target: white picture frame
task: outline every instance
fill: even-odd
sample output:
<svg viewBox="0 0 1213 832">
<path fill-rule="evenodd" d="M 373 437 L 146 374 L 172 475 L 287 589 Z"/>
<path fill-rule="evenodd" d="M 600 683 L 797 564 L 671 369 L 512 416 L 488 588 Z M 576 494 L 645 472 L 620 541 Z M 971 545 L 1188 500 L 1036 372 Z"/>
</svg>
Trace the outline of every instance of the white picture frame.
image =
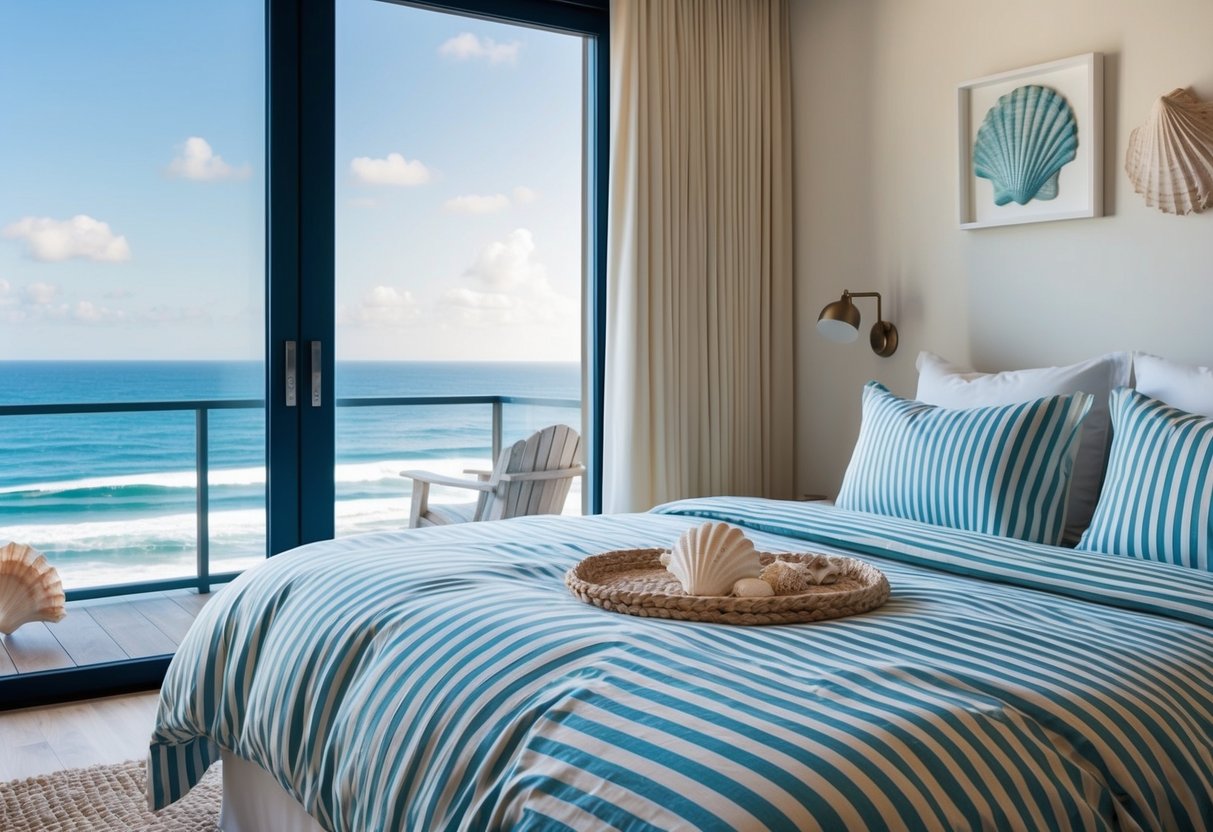
<svg viewBox="0 0 1213 832">
<path fill-rule="evenodd" d="M 1017 69 L 964 82 L 957 86 L 959 183 L 959 223 L 962 230 L 1006 225 L 1098 217 L 1103 216 L 1103 55 L 1093 52 L 1060 60 Z M 1014 202 L 999 206 L 994 203 L 992 182 L 974 175 L 972 156 L 977 133 L 989 109 L 999 97 L 1021 86 L 1030 84 L 1045 86 L 1060 92 L 1070 104 L 1077 123 L 1078 145 L 1075 158 L 1061 169 L 1056 198 L 1051 200 L 1032 199 L 1022 206 Z"/>
</svg>

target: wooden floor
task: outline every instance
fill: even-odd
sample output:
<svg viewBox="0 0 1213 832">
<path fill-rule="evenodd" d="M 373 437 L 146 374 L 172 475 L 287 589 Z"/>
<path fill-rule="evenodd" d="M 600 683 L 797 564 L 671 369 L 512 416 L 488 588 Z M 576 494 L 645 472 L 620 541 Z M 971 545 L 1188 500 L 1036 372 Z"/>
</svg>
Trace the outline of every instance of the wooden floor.
<svg viewBox="0 0 1213 832">
<path fill-rule="evenodd" d="M 173 653 L 198 613 L 211 597 L 187 590 L 181 590 L 68 603 L 66 618 L 56 623 L 31 622 L 0 640 L 0 677 Z"/>
<path fill-rule="evenodd" d="M 18 710 L 0 711 L 0 782 L 31 777 L 64 769 L 116 763 L 146 757 L 159 693 L 149 692 Z"/>
</svg>

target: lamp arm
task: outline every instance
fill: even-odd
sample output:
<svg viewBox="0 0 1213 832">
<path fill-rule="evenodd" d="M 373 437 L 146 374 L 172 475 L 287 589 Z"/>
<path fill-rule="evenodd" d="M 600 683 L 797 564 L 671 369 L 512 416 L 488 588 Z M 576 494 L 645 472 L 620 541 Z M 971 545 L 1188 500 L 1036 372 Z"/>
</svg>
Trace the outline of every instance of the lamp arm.
<svg viewBox="0 0 1213 832">
<path fill-rule="evenodd" d="M 883 321 L 882 308 L 882 300 L 880 292 L 856 292 L 844 291 L 844 294 L 852 298 L 865 297 L 875 297 L 877 301 L 877 318 L 878 322 Z"/>
</svg>

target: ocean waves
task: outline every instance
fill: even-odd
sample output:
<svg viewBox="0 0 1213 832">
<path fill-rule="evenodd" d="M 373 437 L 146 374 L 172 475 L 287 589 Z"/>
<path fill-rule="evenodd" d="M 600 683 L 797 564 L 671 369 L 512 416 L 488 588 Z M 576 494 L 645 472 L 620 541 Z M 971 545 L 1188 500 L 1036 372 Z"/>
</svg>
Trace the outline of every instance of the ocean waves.
<svg viewBox="0 0 1213 832">
<path fill-rule="evenodd" d="M 0 489 L 0 540 L 24 541 L 43 551 L 60 572 L 66 587 L 97 586 L 195 575 L 197 550 L 196 472 L 178 471 L 46 482 Z M 450 459 L 405 458 L 336 465 L 334 473 L 337 498 L 333 509 L 337 536 L 405 527 L 411 492 L 409 481 L 398 474 L 405 469 L 425 469 L 448 476 L 463 476 L 466 468 L 484 468 L 488 463 L 487 456 Z M 265 470 L 263 466 L 209 470 L 210 500 L 208 540 L 212 572 L 238 571 L 257 564 L 266 554 Z M 435 488 L 430 502 L 441 503 L 469 502 L 473 492 Z M 564 513 L 581 513 L 581 483 L 575 480 Z"/>
</svg>

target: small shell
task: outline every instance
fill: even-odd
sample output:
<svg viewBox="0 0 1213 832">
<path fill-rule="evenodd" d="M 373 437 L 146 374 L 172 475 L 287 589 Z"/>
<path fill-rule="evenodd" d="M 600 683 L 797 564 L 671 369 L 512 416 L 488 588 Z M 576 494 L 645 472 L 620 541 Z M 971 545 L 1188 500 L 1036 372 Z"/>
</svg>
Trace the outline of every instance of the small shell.
<svg viewBox="0 0 1213 832">
<path fill-rule="evenodd" d="M 798 594 L 808 589 L 809 583 L 803 571 L 794 564 L 786 561 L 776 560 L 765 567 L 762 571 L 760 576 L 762 580 L 770 585 L 776 595 L 787 595 Z"/>
<path fill-rule="evenodd" d="M 65 616 L 65 596 L 57 571 L 46 561 L 45 557 L 28 545 L 9 542 L 0 548 L 0 633 L 9 635 L 24 624 L 33 621 L 57 622 Z"/>
<path fill-rule="evenodd" d="M 667 568 L 678 580 L 687 594 L 702 596 L 724 596 L 730 594 L 735 583 L 740 579 L 758 577 L 761 567 L 759 557 L 753 545 L 739 529 L 723 523 L 708 522 L 684 532 L 673 547 Z"/>
<path fill-rule="evenodd" d="M 797 566 L 810 584 L 817 585 L 835 584 L 843 574 L 843 570 L 829 558 L 823 556 L 819 556 L 811 561 L 801 561 Z"/>
<path fill-rule="evenodd" d="M 771 584 L 759 578 L 744 578 L 737 581 L 734 585 L 732 594 L 738 597 L 768 597 L 774 595 L 774 591 Z"/>
<path fill-rule="evenodd" d="M 671 551 L 664 551 L 659 557 L 660 562 L 662 566 L 668 567 L 670 562 L 671 555 Z"/>
</svg>

